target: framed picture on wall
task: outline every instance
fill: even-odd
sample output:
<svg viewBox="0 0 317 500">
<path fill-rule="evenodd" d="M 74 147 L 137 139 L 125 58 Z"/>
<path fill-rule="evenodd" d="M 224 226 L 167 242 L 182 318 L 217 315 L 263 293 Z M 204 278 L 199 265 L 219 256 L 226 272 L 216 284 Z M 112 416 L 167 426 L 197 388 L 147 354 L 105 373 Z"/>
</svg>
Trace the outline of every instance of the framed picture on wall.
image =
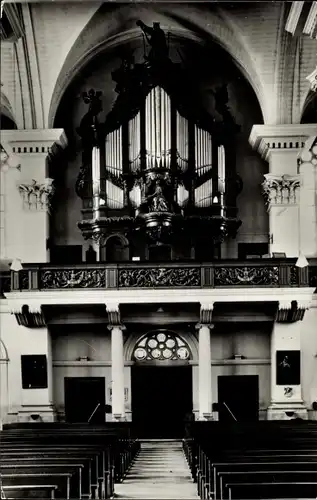
<svg viewBox="0 0 317 500">
<path fill-rule="evenodd" d="M 292 350 L 290 351 L 276 351 L 276 385 L 300 385 L 300 350 Z"/>
<path fill-rule="evenodd" d="M 48 387 L 47 368 L 47 359 L 46 355 L 21 355 L 22 389 L 45 389 Z"/>
</svg>

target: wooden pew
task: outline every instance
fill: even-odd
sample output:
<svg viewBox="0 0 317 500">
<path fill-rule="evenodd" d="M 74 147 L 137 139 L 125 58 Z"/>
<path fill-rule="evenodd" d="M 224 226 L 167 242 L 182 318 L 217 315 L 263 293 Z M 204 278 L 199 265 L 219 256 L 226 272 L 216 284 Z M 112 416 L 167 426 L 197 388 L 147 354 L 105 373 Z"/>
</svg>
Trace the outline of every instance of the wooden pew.
<svg viewBox="0 0 317 500">
<path fill-rule="evenodd" d="M 286 482 L 273 482 L 245 483 L 228 483 L 227 485 L 229 493 L 229 500 L 245 500 L 266 499 L 270 500 L 279 498 L 300 499 L 306 498 L 315 499 L 317 498 L 317 482 L 296 482 L 288 481 Z"/>
<path fill-rule="evenodd" d="M 1 459 L 0 473 L 13 475 L 16 474 L 45 474 L 52 475 L 62 473 L 71 474 L 70 487 L 70 498 L 83 499 L 82 488 L 82 471 L 84 467 L 83 464 L 68 462 L 70 463 L 57 463 L 53 464 L 49 463 L 27 463 L 29 464 L 21 463 L 7 463 Z"/>
<path fill-rule="evenodd" d="M 191 469 L 193 478 L 197 483 L 198 492 L 202 499 L 209 498 L 219 498 L 219 467 L 224 465 L 228 468 L 224 471 L 240 471 L 247 474 L 249 470 L 254 472 L 254 478 L 258 478 L 257 473 L 280 469 L 278 473 L 290 470 L 307 472 L 306 477 L 313 478 L 311 467 L 316 471 L 317 453 L 317 422 L 304 423 L 299 426 L 288 422 L 259 422 L 248 425 L 242 424 L 224 425 L 218 422 L 195 422 L 189 435 L 183 442 L 184 453 Z M 280 477 L 287 479 L 287 475 L 281 475 Z M 261 483 L 265 482 L 262 478 Z"/>
<path fill-rule="evenodd" d="M 259 483 L 263 482 L 265 483 L 272 482 L 270 483 L 279 482 L 317 482 L 317 468 L 313 471 L 309 471 L 305 470 L 301 471 L 294 467 L 293 470 L 277 470 L 237 471 L 231 471 L 217 472 L 220 480 L 220 494 L 219 496 L 220 500 L 227 500 L 229 497 L 228 484 L 235 483 Z"/>
<path fill-rule="evenodd" d="M 110 498 L 113 494 L 115 481 L 121 481 L 139 450 L 140 446 L 137 440 L 129 438 L 128 426 L 124 426 L 123 437 L 115 435 L 112 428 L 110 433 L 102 427 L 97 429 L 90 426 L 66 426 L 61 428 L 53 426 L 37 426 L 32 426 L 21 429 L 19 425 L 16 429 L 8 429 L 1 433 L 1 439 L 7 458 L 7 465 L 10 465 L 10 458 L 21 459 L 21 455 L 27 454 L 31 458 L 36 458 L 37 454 L 55 464 L 54 452 L 59 454 L 62 458 L 74 456 L 82 461 L 82 453 L 86 462 L 88 452 L 92 454 L 90 458 L 94 461 L 94 465 L 90 468 L 89 495 L 93 494 L 98 498 Z M 59 446 L 52 446 L 52 442 Z M 39 431 L 34 433 L 34 428 Z M 61 463 L 60 457 L 57 463 Z"/>
<path fill-rule="evenodd" d="M 51 472 L 23 473 L 1 473 L 1 480 L 3 486 L 16 486 L 33 484 L 34 482 L 39 486 L 45 484 L 51 480 L 57 485 L 56 493 L 60 497 L 62 497 L 68 500 L 71 498 L 70 493 L 72 473 L 66 472 L 58 472 L 60 473 Z"/>
<path fill-rule="evenodd" d="M 50 484 L 42 485 L 33 484 L 31 485 L 20 485 L 2 486 L 2 490 L 7 500 L 16 499 L 20 498 L 24 500 L 24 499 L 29 497 L 42 499 L 45 498 L 55 499 L 55 492 L 58 486 Z M 36 493 L 42 496 L 35 496 Z"/>
<path fill-rule="evenodd" d="M 269 460 L 256 462 L 254 461 L 240 461 L 217 463 L 211 463 L 211 469 L 210 486 L 209 491 L 213 496 L 214 499 L 221 498 L 220 487 L 220 475 L 222 472 L 239 471 L 247 473 L 251 471 L 257 471 L 274 470 L 274 471 L 290 469 L 296 471 L 317 471 L 317 461 L 313 462 L 309 461 L 298 461 L 294 459 L 291 461 L 276 461 L 267 459 Z"/>
</svg>

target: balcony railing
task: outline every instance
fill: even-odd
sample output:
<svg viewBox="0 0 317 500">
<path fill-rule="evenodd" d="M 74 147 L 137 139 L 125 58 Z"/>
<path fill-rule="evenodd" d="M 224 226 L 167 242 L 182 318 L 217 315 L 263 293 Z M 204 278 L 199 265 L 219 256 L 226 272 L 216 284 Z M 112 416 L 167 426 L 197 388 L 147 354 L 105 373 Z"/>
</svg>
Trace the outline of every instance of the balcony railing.
<svg viewBox="0 0 317 500">
<path fill-rule="evenodd" d="M 73 289 L 100 289 L 175 288 L 210 288 L 251 287 L 317 287 L 317 259 L 311 259 L 309 267 L 299 268 L 295 266 L 296 259 L 287 259 L 281 260 L 275 259 L 242 261 L 232 260 L 208 263 L 182 262 L 155 263 L 143 262 L 135 262 L 112 264 L 105 263 L 68 265 L 36 264 L 23 264 L 23 270 L 3 276 L 2 287 L 4 292 L 13 291 L 23 291 L 39 290 L 43 291 Z"/>
</svg>

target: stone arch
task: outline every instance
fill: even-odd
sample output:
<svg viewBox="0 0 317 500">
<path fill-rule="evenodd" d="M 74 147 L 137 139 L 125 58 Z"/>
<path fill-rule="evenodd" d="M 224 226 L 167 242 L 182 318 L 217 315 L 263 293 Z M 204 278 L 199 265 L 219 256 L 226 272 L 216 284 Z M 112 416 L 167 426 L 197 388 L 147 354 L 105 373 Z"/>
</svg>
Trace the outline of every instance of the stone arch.
<svg viewBox="0 0 317 500">
<path fill-rule="evenodd" d="M 136 348 L 140 343 L 144 339 L 150 338 L 153 334 L 158 333 L 162 331 L 166 331 L 173 336 L 180 339 L 189 349 L 190 353 L 188 360 L 194 363 L 198 363 L 198 343 L 196 338 L 192 333 L 187 333 L 184 335 L 177 331 L 177 332 L 172 329 L 159 328 L 148 331 L 146 334 L 133 334 L 129 336 L 125 343 L 124 348 L 124 359 L 128 362 L 134 362 L 135 360 L 133 356 Z"/>
<path fill-rule="evenodd" d="M 225 18 L 212 11 L 208 12 L 208 18 L 211 22 L 206 26 L 205 14 L 197 7 L 191 8 L 190 25 L 186 13 L 189 7 L 184 7 L 181 15 L 175 15 L 172 8 L 164 10 L 164 14 L 147 10 L 145 19 L 146 23 L 153 16 L 160 21 L 163 29 L 167 27 L 171 34 L 200 43 L 204 42 L 204 37 L 208 37 L 219 45 L 231 55 L 236 64 L 253 88 L 259 102 L 264 120 L 269 116 L 269 109 L 267 109 L 264 89 L 255 64 L 250 56 L 251 52 L 245 43 L 241 33 L 237 28 L 233 29 L 233 23 L 227 22 Z M 120 9 L 121 18 L 127 13 L 127 18 L 121 26 L 116 20 L 118 32 L 103 30 L 103 37 L 98 32 L 101 22 L 97 12 L 84 28 L 66 57 L 62 68 L 56 81 L 50 104 L 48 118 L 48 126 L 53 127 L 56 114 L 63 95 L 70 84 L 85 66 L 101 53 L 117 47 L 128 41 L 139 39 L 140 35 L 139 29 L 135 27 L 135 11 L 131 12 L 130 6 L 125 6 Z M 90 41 L 90 45 L 84 46 L 85 36 L 96 32 L 96 43 Z M 86 40 L 90 37 L 86 36 Z"/>
</svg>

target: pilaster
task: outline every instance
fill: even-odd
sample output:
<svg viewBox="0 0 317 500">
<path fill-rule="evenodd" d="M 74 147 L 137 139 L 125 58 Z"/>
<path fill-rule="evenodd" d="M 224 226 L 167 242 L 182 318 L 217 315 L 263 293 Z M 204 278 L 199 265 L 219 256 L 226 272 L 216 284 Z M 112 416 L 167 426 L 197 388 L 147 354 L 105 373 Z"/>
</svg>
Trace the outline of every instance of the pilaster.
<svg viewBox="0 0 317 500">
<path fill-rule="evenodd" d="M 254 125 L 250 135 L 249 142 L 269 164 L 269 173 L 264 176 L 265 178 L 262 185 L 268 208 L 270 224 L 270 253 L 277 252 L 283 252 L 288 257 L 298 257 L 301 251 L 300 216 L 299 206 L 302 198 L 300 191 L 305 180 L 298 170 L 298 156 L 306 141 L 316 130 L 316 124 L 292 124 L 290 125 Z"/>
<path fill-rule="evenodd" d="M 44 421 L 54 421 L 55 417 L 55 411 L 53 403 L 53 379 L 52 356 L 51 335 L 46 326 L 39 326 L 36 328 L 31 328 L 25 324 L 19 323 L 14 316 L 19 315 L 24 316 L 22 309 L 15 308 L 1 313 L 0 317 L 1 339 L 6 346 L 10 362 L 8 365 L 8 413 L 9 417 L 4 416 L 4 420 L 21 422 Z M 32 362 L 30 369 L 33 373 L 32 377 L 33 379 L 32 386 L 27 386 L 27 380 L 22 378 L 22 360 L 21 356 L 38 356 L 42 356 L 40 362 L 44 361 L 44 370 L 39 373 L 37 366 L 39 359 L 31 358 Z M 40 315 L 42 311 L 33 309 L 31 313 Z"/>
<path fill-rule="evenodd" d="M 6 234 L 10 233 L 9 241 L 13 232 L 16 236 L 14 240 L 14 247 L 11 245 L 9 258 L 20 258 L 22 262 L 47 262 L 49 258 L 47 247 L 47 239 L 49 235 L 49 213 L 50 201 L 54 191 L 53 179 L 48 177 L 48 160 L 52 160 L 58 150 L 65 147 L 67 142 L 63 129 L 40 129 L 38 130 L 3 130 L 1 136 L 1 143 L 8 155 L 13 155 L 17 158 L 20 165 L 19 175 L 14 179 L 15 187 L 7 185 L 5 194 L 7 201 L 5 217 L 7 221 Z"/>
<path fill-rule="evenodd" d="M 271 403 L 268 409 L 268 420 L 286 420 L 298 417 L 307 419 L 307 410 L 304 405 L 302 397 L 301 374 L 301 333 L 302 321 L 306 309 L 310 306 L 310 302 L 279 301 L 278 309 L 272 331 L 271 344 Z"/>
<path fill-rule="evenodd" d="M 317 203 L 316 199 L 317 185 L 317 136 L 315 135 L 306 140 L 305 145 L 299 156 L 298 163 L 298 167 L 301 180 L 301 193 L 299 210 L 300 230 L 300 235 L 301 253 L 307 257 L 315 257 L 317 254 Z M 317 125 L 315 125 L 315 134 L 317 130 Z"/>
</svg>

